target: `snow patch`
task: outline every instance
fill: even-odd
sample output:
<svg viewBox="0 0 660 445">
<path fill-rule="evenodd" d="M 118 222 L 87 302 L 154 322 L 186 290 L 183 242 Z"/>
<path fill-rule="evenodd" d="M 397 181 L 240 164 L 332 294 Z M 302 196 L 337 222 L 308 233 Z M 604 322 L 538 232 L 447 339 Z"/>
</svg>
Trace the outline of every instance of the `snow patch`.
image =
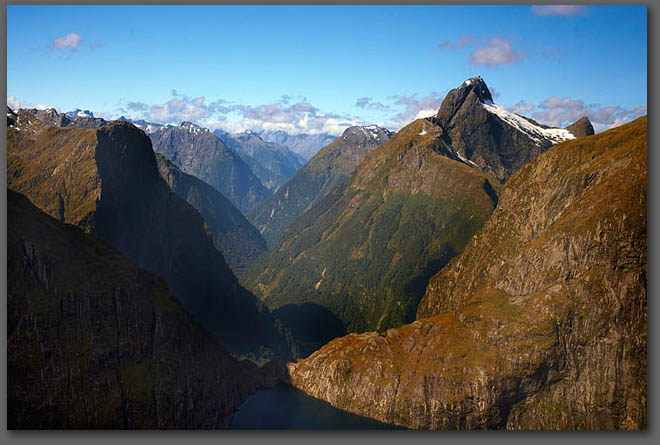
<svg viewBox="0 0 660 445">
<path fill-rule="evenodd" d="M 539 146 L 545 140 L 550 140 L 553 144 L 568 140 L 575 139 L 575 136 L 566 129 L 552 128 L 545 129 L 532 123 L 526 119 L 518 115 L 507 110 L 503 107 L 495 104 L 491 101 L 485 101 L 482 105 L 487 111 L 497 116 L 504 121 L 518 130 L 526 134 Z"/>
</svg>

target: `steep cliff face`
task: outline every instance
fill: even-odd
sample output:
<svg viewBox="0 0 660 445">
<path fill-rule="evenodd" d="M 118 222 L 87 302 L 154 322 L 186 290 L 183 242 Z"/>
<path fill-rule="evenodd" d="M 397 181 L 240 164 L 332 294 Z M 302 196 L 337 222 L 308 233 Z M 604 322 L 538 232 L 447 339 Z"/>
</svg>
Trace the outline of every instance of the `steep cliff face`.
<svg viewBox="0 0 660 445">
<path fill-rule="evenodd" d="M 414 122 L 397 133 L 386 143 L 373 150 L 358 167 L 354 176 L 319 201 L 290 226 L 276 250 L 260 258 L 246 275 L 245 283 L 273 309 L 287 305 L 311 303 L 325 307 L 344 323 L 348 331 L 382 330 L 412 321 L 419 301 L 430 277 L 465 246 L 474 232 L 480 228 L 495 207 L 499 182 L 458 159 L 453 159 L 444 138 L 444 131 L 431 119 L 423 119 Z"/>
<path fill-rule="evenodd" d="M 149 133 L 155 151 L 162 154 L 184 172 L 198 178 L 214 187 L 234 204 L 241 212 L 246 212 L 271 194 L 235 151 L 226 146 L 221 140 L 207 129 L 200 127 L 189 122 L 184 122 L 180 125 L 175 127 L 171 126 L 163 127 Z"/>
<path fill-rule="evenodd" d="M 253 368 L 232 358 L 214 336 L 201 326 L 170 292 L 162 279 L 146 271 L 96 238 L 69 224 L 62 224 L 34 207 L 25 197 L 8 190 L 7 295 L 7 400 L 9 429 L 54 429 L 177 428 L 211 429 L 228 427 L 233 412 L 248 395 L 265 383 L 263 376 Z"/>
<path fill-rule="evenodd" d="M 159 172 L 173 191 L 196 209 L 204 219 L 212 233 L 214 245 L 221 251 L 228 264 L 235 273 L 242 271 L 250 265 L 258 255 L 267 250 L 265 241 L 257 229 L 253 226 L 249 222 L 235 206 L 214 188 L 193 176 L 185 174 L 161 154 L 156 154 Z"/>
<path fill-rule="evenodd" d="M 354 173 L 357 166 L 371 150 L 389 140 L 391 134 L 388 130 L 375 126 L 367 127 L 351 127 L 329 145 L 321 149 L 315 156 L 278 190 L 248 213 L 248 217 L 264 236 L 270 248 L 276 246 L 288 226 L 308 209 Z"/>
<path fill-rule="evenodd" d="M 620 128 L 555 146 L 516 173 L 503 188 L 497 209 L 463 252 L 431 279 L 414 323 L 381 334 L 368 333 L 336 339 L 305 360 L 289 365 L 293 385 L 338 407 L 387 422 L 416 428 L 603 429 L 646 429 L 646 288 L 647 280 L 646 189 L 646 116 Z"/>
<path fill-rule="evenodd" d="M 289 355 L 287 344 L 278 324 L 265 306 L 241 286 L 214 245 L 203 219 L 195 209 L 172 192 L 160 176 L 149 138 L 140 130 L 128 123 L 113 122 L 96 129 L 56 128 L 37 121 L 24 120 L 22 126 L 10 128 L 8 132 L 8 178 L 9 187 L 28 196 L 37 206 L 61 221 L 74 224 L 99 237 L 146 269 L 163 277 L 172 291 L 189 310 L 235 354 L 249 353 L 261 356 L 273 354 Z"/>
</svg>

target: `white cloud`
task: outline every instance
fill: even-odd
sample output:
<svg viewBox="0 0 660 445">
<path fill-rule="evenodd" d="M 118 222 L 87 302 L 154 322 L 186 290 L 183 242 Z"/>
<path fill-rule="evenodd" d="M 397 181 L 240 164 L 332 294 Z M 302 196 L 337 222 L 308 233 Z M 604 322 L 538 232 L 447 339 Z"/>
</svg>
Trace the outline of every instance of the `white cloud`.
<svg viewBox="0 0 660 445">
<path fill-rule="evenodd" d="M 40 104 L 35 105 L 28 103 L 23 102 L 17 98 L 13 96 L 7 96 L 7 105 L 13 110 L 17 110 L 22 108 L 27 109 L 35 108 L 41 110 L 51 109 L 52 108 L 57 110 L 58 108 L 54 106 L 50 105 Z"/>
<path fill-rule="evenodd" d="M 639 106 L 633 109 L 626 109 L 619 106 L 602 106 L 599 104 L 585 104 L 582 100 L 572 99 L 568 97 L 563 98 L 553 97 L 549 97 L 538 105 L 539 111 L 533 113 L 533 118 L 538 121 L 545 124 L 557 127 L 564 127 L 586 115 L 592 123 L 596 131 L 601 131 L 621 125 L 647 113 L 647 106 Z"/>
<path fill-rule="evenodd" d="M 532 5 L 532 10 L 536 15 L 541 16 L 565 16 L 572 17 L 585 14 L 587 10 L 587 7 L 583 5 Z"/>
<path fill-rule="evenodd" d="M 11 108 L 12 110 L 16 110 L 22 108 L 20 100 L 19 100 L 13 96 L 8 96 L 7 99 L 7 106 Z"/>
<path fill-rule="evenodd" d="M 476 48 L 470 56 L 470 62 L 475 65 L 495 66 L 509 64 L 522 60 L 524 56 L 523 54 L 514 50 L 511 46 L 510 40 L 497 36 L 490 39 L 490 41 L 484 46 Z"/>
<path fill-rule="evenodd" d="M 508 111 L 522 115 L 529 113 L 534 110 L 535 106 L 534 104 L 520 100 L 518 103 L 505 107 Z"/>
<path fill-rule="evenodd" d="M 470 35 L 461 35 L 459 39 L 455 44 L 450 41 L 445 41 L 439 44 L 437 48 L 444 50 L 458 50 L 470 45 L 475 42 L 476 38 Z"/>
<path fill-rule="evenodd" d="M 78 47 L 82 40 L 82 36 L 74 32 L 61 37 L 53 39 L 50 46 L 61 50 L 70 49 L 72 52 L 77 50 Z"/>
<path fill-rule="evenodd" d="M 395 100 L 395 105 L 401 105 L 405 106 L 405 110 L 394 117 L 394 120 L 400 127 L 409 123 L 416 119 L 424 117 L 428 117 L 436 114 L 446 94 L 447 93 L 441 93 L 433 92 L 429 95 L 418 99 L 416 95 L 405 96 L 399 95 L 391 97 Z"/>
<path fill-rule="evenodd" d="M 413 119 L 413 120 L 430 117 L 437 115 L 438 109 L 421 109 Z"/>
<path fill-rule="evenodd" d="M 294 97 L 284 94 L 279 102 L 257 105 L 230 104 L 223 100 L 220 100 L 207 104 L 204 96 L 191 98 L 172 89 L 172 98 L 163 104 L 152 104 L 136 101 L 127 102 L 119 111 L 133 119 L 143 119 L 156 122 L 175 125 L 187 120 L 212 129 L 222 129 L 229 132 L 239 132 L 247 130 L 283 130 L 293 134 L 306 133 L 310 134 L 327 133 L 338 135 L 347 127 L 353 125 L 365 125 L 366 123 L 359 118 L 344 114 L 324 113 L 304 98 L 300 98 L 299 102 L 288 104 Z"/>
<path fill-rule="evenodd" d="M 356 107 L 365 109 L 381 111 L 387 110 L 391 107 L 380 102 L 375 102 L 372 98 L 368 97 L 363 97 L 356 100 Z"/>
</svg>

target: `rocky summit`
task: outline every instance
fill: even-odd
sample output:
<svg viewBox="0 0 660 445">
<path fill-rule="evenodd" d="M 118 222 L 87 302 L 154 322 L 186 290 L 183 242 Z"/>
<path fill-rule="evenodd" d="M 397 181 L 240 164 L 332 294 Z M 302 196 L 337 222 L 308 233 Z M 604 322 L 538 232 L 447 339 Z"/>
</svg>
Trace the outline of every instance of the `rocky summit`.
<svg viewBox="0 0 660 445">
<path fill-rule="evenodd" d="M 647 252 L 647 168 L 647 120 L 645 116 L 633 122 L 599 134 L 557 144 L 514 174 L 502 189 L 497 208 L 483 228 L 476 233 L 463 252 L 431 279 L 413 323 L 381 333 L 352 334 L 332 341 L 306 359 L 289 365 L 290 379 L 295 386 L 342 409 L 390 423 L 415 428 L 448 429 L 645 429 L 647 425 Z"/>
<path fill-rule="evenodd" d="M 249 212 L 248 217 L 261 232 L 271 248 L 277 244 L 287 227 L 313 205 L 324 197 L 333 189 L 353 174 L 357 166 L 371 150 L 389 140 L 391 133 L 386 129 L 374 125 L 362 127 L 350 127 L 338 138 L 318 152 L 313 158 L 276 192 Z"/>
<path fill-rule="evenodd" d="M 21 109 L 18 115 L 18 124 L 8 129 L 8 184 L 10 188 L 24 194 L 38 207 L 61 222 L 71 223 L 100 238 L 144 268 L 161 276 L 183 305 L 233 353 L 250 355 L 255 358 L 290 354 L 286 334 L 262 303 L 240 285 L 221 254 L 215 247 L 207 224 L 197 210 L 173 192 L 160 175 L 150 140 L 142 131 L 128 122 L 114 121 L 94 129 L 85 129 L 51 126 Z"/>
<path fill-rule="evenodd" d="M 509 111 L 505 108 L 494 103 L 488 87 L 481 77 L 467 79 L 461 86 L 450 91 L 444 99 L 436 117 L 448 136 L 448 141 L 456 155 L 483 171 L 493 175 L 504 183 L 513 173 L 554 144 L 586 135 L 593 134 L 593 129 L 586 116 L 565 129 L 552 128 L 539 124 L 531 119 Z"/>
<path fill-rule="evenodd" d="M 269 382 L 253 364 L 235 360 L 199 322 L 179 304 L 162 279 L 144 270 L 100 240 L 69 224 L 63 224 L 37 209 L 24 196 L 8 190 L 7 269 L 7 425 L 9 429 L 206 429 L 227 428 L 235 409 L 257 388 Z"/>
</svg>

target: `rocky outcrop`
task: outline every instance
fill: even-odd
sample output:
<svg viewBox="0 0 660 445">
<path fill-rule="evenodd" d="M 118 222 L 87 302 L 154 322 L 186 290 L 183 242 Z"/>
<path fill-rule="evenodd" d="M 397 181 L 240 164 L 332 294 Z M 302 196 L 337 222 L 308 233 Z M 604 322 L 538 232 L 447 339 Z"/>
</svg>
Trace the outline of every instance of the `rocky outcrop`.
<svg viewBox="0 0 660 445">
<path fill-rule="evenodd" d="M 276 192 L 248 213 L 248 217 L 264 236 L 270 248 L 276 246 L 288 226 L 308 209 L 354 173 L 356 167 L 370 151 L 388 141 L 392 134 L 388 130 L 375 126 L 367 127 L 350 127 L 338 138 L 318 152 L 313 158 Z"/>
<path fill-rule="evenodd" d="M 193 176 L 185 174 L 161 154 L 156 154 L 160 174 L 172 190 L 196 209 L 204 219 L 212 233 L 213 241 L 217 249 L 221 251 L 228 264 L 236 274 L 251 265 L 258 255 L 266 251 L 266 245 L 265 241 L 257 229 L 253 226 L 249 222 L 236 207 L 214 188 Z"/>
<path fill-rule="evenodd" d="M 480 228 L 495 207 L 499 182 L 457 158 L 453 159 L 441 128 L 431 119 L 422 119 L 414 122 L 398 132 L 386 143 L 371 151 L 359 165 L 354 175 L 315 204 L 291 225 L 276 249 L 259 258 L 243 279 L 246 285 L 274 310 L 283 306 L 310 303 L 324 307 L 343 322 L 348 332 L 396 327 L 413 320 L 416 308 L 430 277 L 465 246 L 474 232 Z M 319 341 L 328 337 L 319 331 Z M 366 133 L 368 129 L 359 129 L 355 132 Z M 286 193 L 286 185 L 279 190 Z"/>
<path fill-rule="evenodd" d="M 586 116 L 579 119 L 572 124 L 566 127 L 567 131 L 568 130 L 577 137 L 581 137 L 588 136 L 595 134 L 594 128 L 588 118 Z"/>
<path fill-rule="evenodd" d="M 212 186 L 226 197 L 242 212 L 247 212 L 271 194 L 235 151 L 226 146 L 217 136 L 205 129 L 189 122 L 184 122 L 177 126 L 162 127 L 157 131 L 148 133 L 153 145 L 154 151 L 160 153 L 170 160 L 185 173 L 194 176 Z"/>
<path fill-rule="evenodd" d="M 236 361 L 218 342 L 173 296 L 162 279 L 146 271 L 96 238 L 71 225 L 61 223 L 41 212 L 23 196 L 8 190 L 7 273 L 7 425 L 9 429 L 206 429 L 227 428 L 235 409 L 260 386 L 270 382 L 252 365 Z"/>
<path fill-rule="evenodd" d="M 646 117 L 597 135 L 556 145 L 516 173 L 502 189 L 498 206 L 485 226 L 472 239 L 464 251 L 431 279 L 414 323 L 382 333 L 353 334 L 333 341 L 306 359 L 288 366 L 293 385 L 342 409 L 390 423 L 416 428 L 462 429 L 485 428 L 531 429 L 643 429 L 647 427 L 646 339 L 647 277 L 646 174 L 647 122 Z"/>
<path fill-rule="evenodd" d="M 286 334 L 264 305 L 240 285 L 221 254 L 215 247 L 206 223 L 193 207 L 171 191 L 160 175 L 150 140 L 141 130 L 126 122 L 115 121 L 97 129 L 58 128 L 46 125 L 37 119 L 25 119 L 20 113 L 21 125 L 8 130 L 8 167 L 9 187 L 29 197 L 34 204 L 60 221 L 75 224 L 100 238 L 144 268 L 164 278 L 173 293 L 233 354 L 249 354 L 255 358 L 289 354 Z"/>
</svg>

